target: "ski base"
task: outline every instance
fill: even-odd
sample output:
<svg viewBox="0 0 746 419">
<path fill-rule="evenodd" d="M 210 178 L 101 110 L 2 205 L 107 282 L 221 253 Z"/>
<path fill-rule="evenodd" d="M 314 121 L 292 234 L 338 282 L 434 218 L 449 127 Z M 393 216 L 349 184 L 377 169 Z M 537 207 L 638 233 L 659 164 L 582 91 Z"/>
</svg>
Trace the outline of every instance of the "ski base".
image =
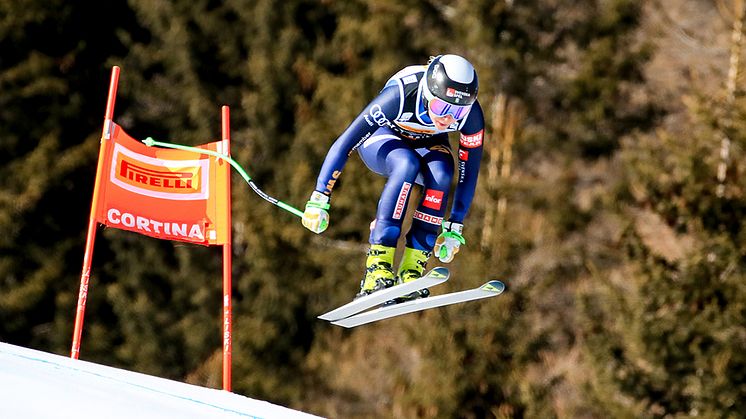
<svg viewBox="0 0 746 419">
<path fill-rule="evenodd" d="M 505 290 L 505 286 L 501 281 L 493 280 L 478 288 L 408 301 L 403 303 L 386 306 L 333 321 L 332 324 L 344 327 L 349 328 L 406 314 L 443 306 L 475 300 L 493 297 L 501 294 Z"/>
<path fill-rule="evenodd" d="M 442 283 L 446 281 L 450 275 L 448 269 L 441 267 L 436 267 L 420 278 L 416 280 L 381 290 L 374 293 L 357 299 L 338 308 L 318 316 L 319 319 L 330 321 L 334 321 L 342 319 L 393 299 L 422 289 L 431 287 Z"/>
</svg>

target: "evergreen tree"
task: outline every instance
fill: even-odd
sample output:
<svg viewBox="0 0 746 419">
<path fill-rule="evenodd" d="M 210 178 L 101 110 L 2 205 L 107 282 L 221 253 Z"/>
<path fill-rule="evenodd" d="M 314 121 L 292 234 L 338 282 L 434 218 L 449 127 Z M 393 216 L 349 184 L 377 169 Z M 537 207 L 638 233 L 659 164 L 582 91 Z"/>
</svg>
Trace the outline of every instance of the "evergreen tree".
<svg viewBox="0 0 746 419">
<path fill-rule="evenodd" d="M 121 19 L 87 20 L 87 16 L 105 14 L 100 4 L 71 4 L 55 1 L 1 1 L 0 9 L 0 91 L 0 191 L 0 339 L 7 342 L 27 345 L 60 353 L 69 353 L 79 272 L 83 251 L 84 231 L 88 218 L 98 140 L 100 136 L 107 83 L 104 63 L 109 55 L 122 50 L 113 32 L 132 23 L 123 2 L 107 4 L 105 13 Z"/>
<path fill-rule="evenodd" d="M 638 137 L 626 145 L 623 156 L 628 175 L 625 192 L 630 193 L 634 203 L 626 212 L 630 220 L 621 242 L 626 252 L 627 265 L 624 278 L 607 284 L 596 284 L 597 291 L 585 297 L 587 351 L 594 364 L 595 379 L 591 382 L 595 397 L 602 407 L 619 415 L 639 417 L 692 416 L 735 418 L 743 414 L 746 395 L 742 385 L 746 371 L 746 360 L 741 349 L 746 343 L 742 332 L 746 297 L 744 282 L 744 242 L 743 161 L 744 127 L 742 123 L 734 124 L 728 132 L 735 144 L 724 195 L 718 197 L 716 176 L 719 153 L 719 140 L 724 114 L 712 99 L 695 95 L 689 102 L 689 121 L 679 130 Z M 743 114 L 740 106 L 735 112 Z"/>
</svg>

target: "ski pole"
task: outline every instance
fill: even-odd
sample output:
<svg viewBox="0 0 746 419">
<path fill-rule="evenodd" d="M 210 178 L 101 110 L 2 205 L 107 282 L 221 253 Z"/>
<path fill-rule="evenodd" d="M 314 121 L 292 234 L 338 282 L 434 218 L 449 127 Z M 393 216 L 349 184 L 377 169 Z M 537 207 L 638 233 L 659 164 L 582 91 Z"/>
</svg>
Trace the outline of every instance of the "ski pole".
<svg viewBox="0 0 746 419">
<path fill-rule="evenodd" d="M 254 192 L 265 200 L 299 217 L 303 217 L 303 212 L 296 208 L 268 195 L 260 189 L 242 167 L 234 160 L 230 156 L 224 155 L 215 151 L 177 144 L 167 143 L 156 141 L 151 136 L 142 141 L 149 147 L 156 146 L 184 150 L 213 156 L 225 160 L 239 173 L 252 189 Z"/>
</svg>

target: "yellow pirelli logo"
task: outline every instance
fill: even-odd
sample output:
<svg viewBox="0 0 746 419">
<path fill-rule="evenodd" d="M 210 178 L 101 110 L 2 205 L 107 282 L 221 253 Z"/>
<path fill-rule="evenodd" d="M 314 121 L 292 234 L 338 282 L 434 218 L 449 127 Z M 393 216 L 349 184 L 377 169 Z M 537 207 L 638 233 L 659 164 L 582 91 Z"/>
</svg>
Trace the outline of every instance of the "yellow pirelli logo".
<svg viewBox="0 0 746 419">
<path fill-rule="evenodd" d="M 136 153 L 116 143 L 114 154 L 114 164 L 112 164 L 111 181 L 124 189 L 143 195 L 166 199 L 179 200 L 206 199 L 208 195 L 208 185 L 206 172 L 209 164 L 207 160 L 168 160 L 158 159 Z"/>
<path fill-rule="evenodd" d="M 167 170 L 163 170 L 163 168 L 142 163 L 123 157 L 117 161 L 116 177 L 120 180 L 136 186 L 158 192 L 165 192 L 183 194 L 199 192 L 201 169 L 199 166 L 175 168 Z"/>
</svg>

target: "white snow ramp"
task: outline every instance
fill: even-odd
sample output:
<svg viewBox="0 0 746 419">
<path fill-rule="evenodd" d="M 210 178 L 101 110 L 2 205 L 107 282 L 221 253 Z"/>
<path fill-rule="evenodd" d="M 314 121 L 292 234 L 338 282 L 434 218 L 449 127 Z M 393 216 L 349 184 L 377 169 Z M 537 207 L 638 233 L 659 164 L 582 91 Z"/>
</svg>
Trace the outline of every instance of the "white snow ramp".
<svg viewBox="0 0 746 419">
<path fill-rule="evenodd" d="M 199 418 L 279 418 L 286 419 L 299 418 L 307 419 L 319 417 L 225 391 L 207 388 L 118 369 L 7 344 L 0 342 L 0 419 L 44 419 L 49 418 L 94 419 Z"/>
</svg>

